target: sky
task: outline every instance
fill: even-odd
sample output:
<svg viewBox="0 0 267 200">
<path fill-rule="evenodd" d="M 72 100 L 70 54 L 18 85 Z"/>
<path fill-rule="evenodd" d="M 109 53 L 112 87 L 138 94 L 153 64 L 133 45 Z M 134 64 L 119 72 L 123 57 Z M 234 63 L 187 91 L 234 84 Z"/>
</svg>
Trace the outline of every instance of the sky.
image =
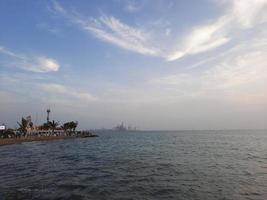
<svg viewBox="0 0 267 200">
<path fill-rule="evenodd" d="M 0 121 L 13 129 L 21 117 L 31 115 L 34 123 L 40 124 L 46 121 L 46 109 L 51 108 L 51 120 L 63 122 L 71 120 L 78 121 L 80 129 L 110 128 L 121 122 L 142 129 L 165 130 L 194 129 L 267 129 L 267 0 L 105 0 L 79 1 L 68 0 L 64 1 L 56 0 L 47 1 L 35 0 L 24 1 L 12 0 L 1 0 L 0 5 Z"/>
</svg>

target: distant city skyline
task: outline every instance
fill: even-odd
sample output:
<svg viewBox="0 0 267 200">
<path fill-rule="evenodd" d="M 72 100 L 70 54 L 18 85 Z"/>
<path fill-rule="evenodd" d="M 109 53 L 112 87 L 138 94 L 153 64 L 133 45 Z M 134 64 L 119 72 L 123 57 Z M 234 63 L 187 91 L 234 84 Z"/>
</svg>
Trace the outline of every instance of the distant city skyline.
<svg viewBox="0 0 267 200">
<path fill-rule="evenodd" d="M 31 116 L 33 122 L 41 123 L 46 121 L 48 108 L 51 108 L 50 119 L 62 121 L 78 120 L 80 129 L 110 128 L 122 121 L 142 129 L 164 130 L 193 129 L 267 129 L 267 0 L 180 0 L 132 0 L 58 1 L 16 1 L 2 0 L 0 4 L 0 22 L 1 26 L 0 45 L 0 122 L 14 128 L 22 116 Z"/>
</svg>

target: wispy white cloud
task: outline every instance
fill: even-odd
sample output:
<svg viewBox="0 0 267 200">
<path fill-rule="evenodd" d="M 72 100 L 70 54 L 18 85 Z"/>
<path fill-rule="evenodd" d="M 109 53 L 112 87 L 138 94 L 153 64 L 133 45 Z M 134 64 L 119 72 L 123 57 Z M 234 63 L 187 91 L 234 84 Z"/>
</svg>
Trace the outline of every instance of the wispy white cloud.
<svg viewBox="0 0 267 200">
<path fill-rule="evenodd" d="M 168 36 L 171 34 L 172 30 L 170 28 L 166 28 L 168 29 L 165 29 L 165 35 Z"/>
<path fill-rule="evenodd" d="M 85 19 L 76 13 L 69 12 L 62 7 L 59 3 L 55 2 L 54 7 L 55 12 L 59 13 L 67 18 L 72 22 L 80 26 L 82 29 L 91 33 L 98 38 L 102 40 L 128 50 L 145 55 L 161 57 L 169 61 L 173 61 L 188 55 L 192 55 L 197 54 L 215 49 L 227 43 L 232 40 L 236 40 L 236 33 L 241 32 L 245 29 L 250 29 L 258 24 L 267 22 L 267 17 L 266 10 L 267 0 L 236 0 L 227 2 L 229 5 L 224 14 L 216 19 L 204 24 L 193 27 L 185 37 L 181 37 L 176 44 L 173 40 L 170 44 L 169 39 L 164 42 L 164 39 L 160 41 L 155 38 L 159 38 L 158 34 L 152 30 L 148 31 L 143 28 L 127 25 L 120 20 L 110 15 L 110 17 L 103 15 L 98 18 L 93 18 L 93 17 Z M 169 38 L 170 34 L 170 29 L 168 29 L 164 32 L 164 36 Z"/>
<path fill-rule="evenodd" d="M 60 67 L 59 63 L 55 60 L 51 58 L 44 56 L 27 56 L 18 54 L 5 48 L 0 46 L 0 53 L 8 57 L 9 61 L 8 60 L 8 65 L 11 66 L 21 68 L 28 71 L 43 73 L 55 71 L 58 71 Z"/>
<path fill-rule="evenodd" d="M 10 51 L 4 47 L 2 46 L 0 46 L 0 53 L 5 54 L 5 55 L 20 59 L 25 59 L 25 58 L 12 52 L 13 51 Z"/>
<path fill-rule="evenodd" d="M 256 24 L 266 22 L 267 18 L 266 11 L 267 7 L 267 1 L 265 0 L 234 0 L 233 3 L 233 7 L 230 14 L 242 28 L 251 28 Z"/>
<path fill-rule="evenodd" d="M 103 15 L 98 18 L 93 18 L 93 17 L 85 19 L 78 14 L 73 12 L 68 12 L 58 3 L 54 1 L 54 10 L 71 21 L 73 23 L 79 25 L 80 28 L 91 33 L 96 37 L 102 40 L 110 43 L 120 47 L 124 49 L 146 55 L 157 56 L 161 55 L 158 49 L 149 44 L 151 39 L 150 35 L 143 30 L 139 28 L 133 27 L 121 22 L 120 20 L 112 16 L 108 17 L 108 16 Z"/>
<path fill-rule="evenodd" d="M 75 89 L 71 87 L 67 87 L 63 85 L 58 84 L 54 84 L 52 83 L 50 84 L 46 84 L 41 86 L 42 89 L 47 92 L 57 96 L 58 95 L 64 98 L 73 98 L 77 100 L 79 100 L 85 102 L 89 102 L 96 101 L 97 99 L 96 97 L 86 92 L 82 92 L 78 91 Z"/>
<path fill-rule="evenodd" d="M 109 42 L 125 49 L 146 55 L 150 55 L 154 56 L 159 55 L 159 50 L 147 44 L 149 41 L 149 36 L 143 31 L 139 29 L 134 28 L 123 23 L 117 19 L 113 17 L 110 17 L 102 16 L 98 19 L 96 19 L 90 24 L 84 24 L 83 28 L 90 31 L 95 34 L 95 36 L 102 40 Z"/>
<path fill-rule="evenodd" d="M 127 12 L 132 13 L 136 12 L 140 10 L 142 6 L 141 4 L 134 0 L 128 0 L 123 2 L 125 3 L 124 7 L 124 10 Z"/>
<path fill-rule="evenodd" d="M 39 74 L 19 73 L 4 73 L 0 75 L 0 90 L 4 92 L 9 93 L 16 96 L 28 103 L 32 101 L 38 102 L 42 102 L 44 104 L 50 104 L 62 106 L 62 105 L 69 106 L 85 107 L 89 104 L 98 102 L 99 98 L 84 90 L 78 89 L 80 88 L 76 86 L 67 85 L 64 83 L 55 83 L 55 81 L 59 81 L 60 77 L 56 77 L 56 79 L 51 79 L 49 75 L 48 76 L 38 73 Z M 9 100 L 12 101 L 12 99 Z"/>
<path fill-rule="evenodd" d="M 196 97 L 215 98 L 227 100 L 232 99 L 241 103 L 251 102 L 249 103 L 261 102 L 261 103 L 267 100 L 266 84 L 267 84 L 267 59 L 266 61 L 267 50 L 266 35 L 257 34 L 257 37 L 261 35 L 261 39 L 256 37 L 255 39 L 232 48 L 227 52 L 201 65 L 210 66 L 204 70 L 199 71 L 195 71 L 195 69 L 185 72 L 181 72 L 176 74 L 168 75 L 153 79 L 148 82 L 155 87 L 160 87 L 161 90 L 168 90 L 168 95 L 179 96 Z"/>
<path fill-rule="evenodd" d="M 192 32 L 187 37 L 183 39 L 180 46 L 184 46 L 183 47 L 173 52 L 171 52 L 167 59 L 171 61 L 178 59 L 185 56 L 186 55 L 195 54 L 211 50 L 224 44 L 228 42 L 231 39 L 227 36 L 225 36 L 225 30 L 223 30 L 227 23 L 228 23 L 229 19 L 228 17 L 222 17 L 217 21 L 208 25 L 205 25 L 194 28 Z"/>
<path fill-rule="evenodd" d="M 60 34 L 61 32 L 61 31 L 58 27 L 47 25 L 49 24 L 44 23 L 40 23 L 35 26 L 42 31 L 44 31 L 44 30 L 50 33 L 55 34 Z"/>
<path fill-rule="evenodd" d="M 178 59 L 187 55 L 190 55 L 208 51 L 214 49 L 227 43 L 232 39 L 237 39 L 232 36 L 234 32 L 243 31 L 241 30 L 246 29 L 253 28 L 257 24 L 261 23 L 265 23 L 267 20 L 266 14 L 267 10 L 267 0 L 235 0 L 230 2 L 231 8 L 225 12 L 227 13 L 221 17 L 213 22 L 213 23 L 200 26 L 194 28 L 192 32 L 188 36 L 184 38 L 179 46 L 183 45 L 183 48 L 178 49 L 171 53 L 167 59 L 170 61 Z"/>
</svg>

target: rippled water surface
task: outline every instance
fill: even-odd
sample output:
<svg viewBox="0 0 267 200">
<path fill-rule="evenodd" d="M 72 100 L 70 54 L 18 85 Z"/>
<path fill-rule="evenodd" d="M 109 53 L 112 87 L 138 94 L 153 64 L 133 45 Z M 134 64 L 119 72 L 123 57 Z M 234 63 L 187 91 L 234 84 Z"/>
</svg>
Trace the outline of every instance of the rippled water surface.
<svg viewBox="0 0 267 200">
<path fill-rule="evenodd" d="M 117 199 L 182 199 L 186 200 L 195 199 L 205 200 L 222 199 L 242 200 L 246 199 L 267 200 L 267 131 L 198 131 L 152 132 L 100 133 L 98 138 L 89 138 L 43 142 L 36 142 L 4 146 L 0 146 L 0 200 L 6 199 L 106 199 L 110 200 Z"/>
</svg>

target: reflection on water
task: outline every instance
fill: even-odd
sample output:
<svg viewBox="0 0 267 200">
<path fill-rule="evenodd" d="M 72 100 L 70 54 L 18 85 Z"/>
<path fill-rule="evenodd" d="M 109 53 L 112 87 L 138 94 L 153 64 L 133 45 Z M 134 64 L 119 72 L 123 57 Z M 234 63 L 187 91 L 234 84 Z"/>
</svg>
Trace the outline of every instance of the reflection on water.
<svg viewBox="0 0 267 200">
<path fill-rule="evenodd" d="M 106 133 L 99 133 L 99 138 L 89 138 L 43 142 L 34 142 L 0 147 L 0 199 L 117 199 L 182 199 L 186 200 L 195 199 L 209 200 L 214 199 L 254 199 L 263 200 L 267 199 L 267 131 L 188 131 L 166 132 L 150 132 Z"/>
</svg>

